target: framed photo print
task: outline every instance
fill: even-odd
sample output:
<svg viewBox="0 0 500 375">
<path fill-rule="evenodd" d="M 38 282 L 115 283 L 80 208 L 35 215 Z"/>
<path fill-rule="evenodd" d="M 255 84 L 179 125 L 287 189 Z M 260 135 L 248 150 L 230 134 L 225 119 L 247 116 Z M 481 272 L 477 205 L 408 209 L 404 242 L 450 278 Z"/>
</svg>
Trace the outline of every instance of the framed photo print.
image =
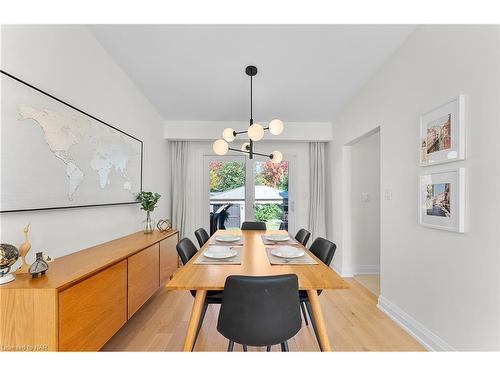
<svg viewBox="0 0 500 375">
<path fill-rule="evenodd" d="M 459 168 L 453 170 L 435 173 L 426 174 L 420 175 L 420 184 L 419 188 L 420 200 L 420 224 L 433 228 L 458 232 L 464 232 L 465 216 L 465 168 Z"/>
<path fill-rule="evenodd" d="M 425 166 L 438 164 L 465 159 L 465 96 L 461 95 L 446 103 L 420 116 L 420 165 Z"/>
</svg>

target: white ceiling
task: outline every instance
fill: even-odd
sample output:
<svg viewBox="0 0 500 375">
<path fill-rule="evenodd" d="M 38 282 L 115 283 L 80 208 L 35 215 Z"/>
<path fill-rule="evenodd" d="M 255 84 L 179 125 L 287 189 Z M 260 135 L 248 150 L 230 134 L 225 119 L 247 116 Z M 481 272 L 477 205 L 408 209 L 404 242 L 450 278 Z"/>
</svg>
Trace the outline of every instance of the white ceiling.
<svg viewBox="0 0 500 375">
<path fill-rule="evenodd" d="M 243 72 L 246 66 L 252 64 L 258 66 L 259 72 L 254 79 L 254 120 L 265 122 L 277 117 L 285 121 L 331 121 L 340 107 L 379 69 L 415 29 L 413 25 L 90 25 L 89 28 L 98 40 L 131 78 L 166 120 L 201 121 L 224 121 L 245 120 L 249 119 L 249 77 Z"/>
</svg>

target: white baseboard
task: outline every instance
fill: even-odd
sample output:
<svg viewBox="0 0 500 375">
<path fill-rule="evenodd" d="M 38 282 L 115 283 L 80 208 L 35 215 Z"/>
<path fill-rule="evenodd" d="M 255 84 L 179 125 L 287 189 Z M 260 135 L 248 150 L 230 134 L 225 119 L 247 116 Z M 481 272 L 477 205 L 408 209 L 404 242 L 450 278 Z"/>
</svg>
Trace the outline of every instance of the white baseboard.
<svg viewBox="0 0 500 375">
<path fill-rule="evenodd" d="M 360 265 L 358 266 L 354 266 L 352 270 L 353 275 L 364 274 L 380 274 L 380 266 L 378 265 Z"/>
<path fill-rule="evenodd" d="M 348 272 L 339 269 L 333 264 L 331 264 L 331 268 L 338 274 L 342 277 L 353 277 L 353 273 L 349 271 L 346 271 Z"/>
<path fill-rule="evenodd" d="M 429 330 L 422 324 L 409 315 L 400 308 L 381 295 L 379 295 L 377 307 L 402 328 L 406 331 L 427 349 L 430 351 L 456 351 L 454 348 Z"/>
</svg>

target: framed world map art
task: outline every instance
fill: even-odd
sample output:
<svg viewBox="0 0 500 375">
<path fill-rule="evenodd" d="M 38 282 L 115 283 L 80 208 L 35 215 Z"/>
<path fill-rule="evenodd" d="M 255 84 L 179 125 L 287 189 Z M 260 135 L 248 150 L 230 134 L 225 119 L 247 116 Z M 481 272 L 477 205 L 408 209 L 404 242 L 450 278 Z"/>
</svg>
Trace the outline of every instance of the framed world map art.
<svg viewBox="0 0 500 375">
<path fill-rule="evenodd" d="M 136 194 L 142 190 L 142 169 L 143 147 L 142 141 L 1 70 L 1 123 L 0 127 L 2 156 L 1 165 L 1 191 L 0 212 L 9 212 L 136 203 Z"/>
</svg>

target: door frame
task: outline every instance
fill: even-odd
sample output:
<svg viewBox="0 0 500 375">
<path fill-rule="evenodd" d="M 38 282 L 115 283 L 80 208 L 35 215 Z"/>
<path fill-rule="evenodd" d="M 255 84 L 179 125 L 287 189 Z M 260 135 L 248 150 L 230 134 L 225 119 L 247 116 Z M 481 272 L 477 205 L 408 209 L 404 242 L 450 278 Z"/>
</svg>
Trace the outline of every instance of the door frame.
<svg viewBox="0 0 500 375">
<path fill-rule="evenodd" d="M 341 273 L 343 277 L 353 277 L 355 272 L 352 262 L 352 202 L 351 198 L 352 172 L 352 164 L 351 160 L 352 146 L 360 141 L 373 135 L 379 132 L 382 142 L 382 129 L 379 124 L 373 128 L 343 144 L 342 147 L 342 219 L 342 256 Z M 380 277 L 382 280 L 382 246 L 379 242 L 380 254 Z M 381 154 L 378 155 L 381 161 L 380 179 L 381 195 L 382 193 L 382 163 Z M 382 196 L 379 203 L 382 204 Z M 380 242 L 383 239 L 380 236 Z M 382 211 L 380 208 L 380 216 Z M 381 215 L 379 219 L 381 223 Z"/>
</svg>

